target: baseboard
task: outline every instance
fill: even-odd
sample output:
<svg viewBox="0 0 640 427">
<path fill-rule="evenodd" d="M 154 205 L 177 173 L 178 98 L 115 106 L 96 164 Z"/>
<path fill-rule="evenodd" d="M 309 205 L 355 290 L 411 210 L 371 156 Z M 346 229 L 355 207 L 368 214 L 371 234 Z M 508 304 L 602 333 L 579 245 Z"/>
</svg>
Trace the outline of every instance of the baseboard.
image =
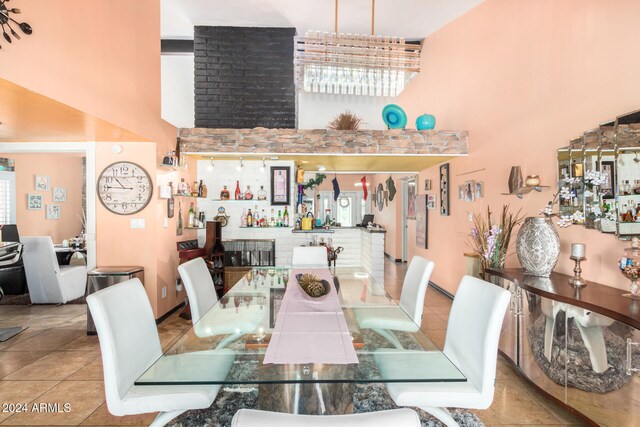
<svg viewBox="0 0 640 427">
<path fill-rule="evenodd" d="M 390 259 L 394 262 L 398 263 L 402 262 L 402 260 L 394 257 L 385 252 L 384 254 L 385 256 L 386 257 Z"/>
<path fill-rule="evenodd" d="M 434 289 L 448 298 L 452 300 L 454 299 L 454 295 L 449 292 L 436 284 L 434 282 L 430 281 L 429 284 Z"/>
<path fill-rule="evenodd" d="M 156 320 L 156 324 L 159 324 L 167 318 L 174 313 L 179 309 L 186 305 L 184 301 L 182 301 L 182 302 L 172 309 L 157 319 Z"/>
</svg>

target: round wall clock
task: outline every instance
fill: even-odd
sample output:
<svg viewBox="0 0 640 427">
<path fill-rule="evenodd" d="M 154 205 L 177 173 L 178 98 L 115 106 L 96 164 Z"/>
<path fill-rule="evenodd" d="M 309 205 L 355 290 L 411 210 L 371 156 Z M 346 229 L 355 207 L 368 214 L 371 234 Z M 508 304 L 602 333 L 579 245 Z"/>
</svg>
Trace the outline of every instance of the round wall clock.
<svg viewBox="0 0 640 427">
<path fill-rule="evenodd" d="M 122 215 L 128 215 L 136 213 L 144 209 L 151 199 L 153 191 L 153 184 L 150 176 L 144 168 L 132 162 L 121 161 L 112 164 L 106 167 L 99 176 L 97 184 L 97 191 L 99 199 L 106 209 L 114 213 Z"/>
</svg>

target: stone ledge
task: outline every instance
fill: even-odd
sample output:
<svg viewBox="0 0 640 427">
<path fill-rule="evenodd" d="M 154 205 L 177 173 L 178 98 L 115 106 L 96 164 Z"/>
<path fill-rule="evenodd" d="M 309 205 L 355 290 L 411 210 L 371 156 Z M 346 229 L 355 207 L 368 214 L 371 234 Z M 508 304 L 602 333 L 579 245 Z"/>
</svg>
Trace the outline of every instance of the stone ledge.
<svg viewBox="0 0 640 427">
<path fill-rule="evenodd" d="M 179 128 L 180 148 L 182 152 L 230 153 L 319 154 L 329 155 L 333 154 L 338 155 L 346 153 L 369 155 L 401 154 L 412 155 L 463 155 L 468 153 L 468 131 L 438 131 L 434 130 L 422 131 L 411 129 L 341 131 L 318 129 L 269 129 L 265 128 L 243 129 L 201 128 Z"/>
</svg>

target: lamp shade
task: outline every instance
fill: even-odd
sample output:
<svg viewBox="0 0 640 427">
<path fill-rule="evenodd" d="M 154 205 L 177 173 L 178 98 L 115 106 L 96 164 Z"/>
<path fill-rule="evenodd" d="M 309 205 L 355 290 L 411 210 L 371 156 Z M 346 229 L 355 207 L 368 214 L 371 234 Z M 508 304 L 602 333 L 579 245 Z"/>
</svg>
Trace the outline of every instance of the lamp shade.
<svg viewBox="0 0 640 427">
<path fill-rule="evenodd" d="M 419 130 L 429 130 L 434 128 L 436 123 L 436 120 L 434 116 L 430 114 L 423 114 L 419 116 L 418 116 L 416 120 L 416 128 Z"/>
<path fill-rule="evenodd" d="M 388 104 L 383 108 L 382 113 L 383 120 L 386 125 L 391 129 L 402 129 L 406 127 L 407 122 L 407 118 L 406 114 L 403 109 L 399 106 L 395 104 Z"/>
</svg>

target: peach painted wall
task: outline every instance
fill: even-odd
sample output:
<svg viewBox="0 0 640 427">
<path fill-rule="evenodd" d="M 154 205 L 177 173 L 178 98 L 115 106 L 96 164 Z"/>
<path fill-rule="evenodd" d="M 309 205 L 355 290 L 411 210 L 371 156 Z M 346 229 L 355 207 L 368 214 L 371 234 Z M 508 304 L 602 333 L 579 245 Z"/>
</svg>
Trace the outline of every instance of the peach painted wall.
<svg viewBox="0 0 640 427">
<path fill-rule="evenodd" d="M 640 42 L 640 27 L 636 24 L 640 11 L 640 2 L 633 0 L 604 2 L 596 0 L 531 0 L 527 1 L 487 0 L 425 40 L 422 56 L 422 72 L 408 87 L 397 102 L 405 108 L 410 119 L 424 112 L 434 113 L 438 129 L 467 129 L 470 133 L 470 156 L 451 161 L 451 216 L 429 215 L 429 250 L 418 250 L 410 243 L 410 254 L 418 253 L 434 259 L 436 263 L 432 281 L 454 293 L 465 268 L 463 253 L 468 250 L 465 241 L 469 229 L 468 212 L 489 205 L 497 213 L 503 204 L 509 204 L 513 210 L 521 209 L 528 215 L 535 215 L 552 197 L 553 189 L 528 195 L 523 199 L 500 195 L 507 190 L 507 181 L 511 165 L 521 165 L 524 174 L 540 174 L 544 184 L 555 186 L 557 181 L 555 152 L 572 138 L 606 120 L 639 107 L 640 87 L 636 82 L 640 71 L 640 56 L 624 54 Z M 624 289 L 628 283 L 617 270 L 616 261 L 628 243 L 579 226 L 559 230 L 561 241 L 561 252 L 556 271 L 571 275 L 572 265 L 568 258 L 571 242 L 587 243 L 587 260 L 583 265 L 583 275 L 588 279 Z M 468 179 L 484 181 L 486 196 L 472 205 L 456 199 L 457 186 Z M 422 171 L 420 179 L 430 178 L 437 185 L 438 167 Z M 409 242 L 414 242 L 415 228 L 415 222 L 409 228 Z M 506 266 L 518 266 L 517 258 L 513 254 Z M 477 170 L 482 171 L 459 176 Z"/>
<path fill-rule="evenodd" d="M 11 154 L 0 154 L 0 157 L 7 157 L 15 160 L 16 184 L 16 222 L 21 236 L 51 236 L 54 243 L 60 243 L 65 239 L 72 238 L 81 233 L 82 203 L 82 156 L 71 154 Z M 27 197 L 29 193 L 43 195 L 43 210 L 27 210 Z M 34 191 L 34 181 L 36 175 L 50 176 L 50 191 L 42 192 Z M 49 220 L 45 219 L 46 204 L 59 204 L 61 208 L 60 220 Z M 53 202 L 53 187 L 65 187 L 67 191 L 66 202 Z"/>
<path fill-rule="evenodd" d="M 160 84 L 160 2 L 156 0 L 57 0 L 55 8 L 22 6 L 22 18 L 33 26 L 34 33 L 11 45 L 3 44 L 0 77 L 127 129 L 153 142 L 136 148 L 134 144 L 120 144 L 125 148 L 119 156 L 110 152 L 111 144 L 98 144 L 96 172 L 100 173 L 103 167 L 116 160 L 133 161 L 142 164 L 158 183 L 163 183 L 168 172 L 156 168 L 167 150 L 176 146 L 177 129 L 161 119 Z M 135 217 L 145 217 L 145 230 L 130 230 L 130 218 L 109 213 L 97 202 L 97 265 L 140 264 L 145 266 L 145 284 L 157 317 L 164 314 L 184 298 L 184 292 L 176 293 L 174 284 L 178 260 L 175 241 L 190 238 L 189 232 L 179 238 L 175 234 L 176 216 L 164 227 L 167 200 L 158 200 L 156 195 L 148 207 Z M 170 173 L 191 180 L 195 175 L 195 170 Z M 167 298 L 160 298 L 162 286 L 168 287 Z"/>
</svg>

